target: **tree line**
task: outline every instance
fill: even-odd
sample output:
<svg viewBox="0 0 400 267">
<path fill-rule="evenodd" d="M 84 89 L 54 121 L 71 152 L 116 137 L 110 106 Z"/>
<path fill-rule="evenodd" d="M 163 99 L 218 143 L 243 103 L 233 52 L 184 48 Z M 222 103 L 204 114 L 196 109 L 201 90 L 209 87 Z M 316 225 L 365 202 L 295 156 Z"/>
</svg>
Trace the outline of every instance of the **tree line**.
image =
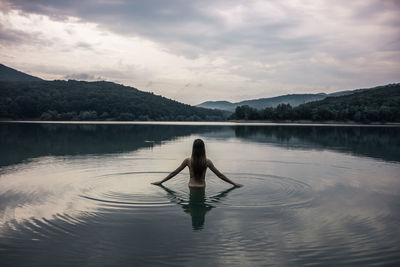
<svg viewBox="0 0 400 267">
<path fill-rule="evenodd" d="M 262 109 L 257 109 L 247 106 L 241 106 L 237 107 L 235 112 L 228 118 L 232 120 L 259 120 L 282 121 L 290 120 L 293 121 L 299 120 L 322 121 L 352 121 L 365 123 L 374 122 L 400 122 L 400 84 L 391 84 L 383 86 L 349 95 L 334 97 L 329 97 L 323 100 L 311 102 L 294 107 L 289 104 L 279 104 L 276 108 L 269 107 Z"/>
</svg>

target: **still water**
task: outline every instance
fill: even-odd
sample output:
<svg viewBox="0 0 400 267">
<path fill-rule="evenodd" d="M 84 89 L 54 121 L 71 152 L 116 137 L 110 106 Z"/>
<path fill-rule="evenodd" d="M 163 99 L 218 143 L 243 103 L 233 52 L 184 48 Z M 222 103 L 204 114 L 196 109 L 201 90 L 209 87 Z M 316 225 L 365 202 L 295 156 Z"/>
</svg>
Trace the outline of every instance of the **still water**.
<svg viewBox="0 0 400 267">
<path fill-rule="evenodd" d="M 179 124 L 32 124 L 0 123 L 0 266 L 251 266 L 274 265 L 284 266 L 305 265 L 381 265 L 400 265 L 400 128 L 390 127 L 292 126 L 207 125 Z M 187 169 L 161 187 L 149 184 L 163 178 L 191 154 L 192 141 L 201 137 L 206 143 L 207 155 L 219 170 L 238 183 L 245 184 L 243 188 L 233 188 L 208 171 L 206 177 L 207 186 L 205 190 L 189 191 Z"/>
</svg>

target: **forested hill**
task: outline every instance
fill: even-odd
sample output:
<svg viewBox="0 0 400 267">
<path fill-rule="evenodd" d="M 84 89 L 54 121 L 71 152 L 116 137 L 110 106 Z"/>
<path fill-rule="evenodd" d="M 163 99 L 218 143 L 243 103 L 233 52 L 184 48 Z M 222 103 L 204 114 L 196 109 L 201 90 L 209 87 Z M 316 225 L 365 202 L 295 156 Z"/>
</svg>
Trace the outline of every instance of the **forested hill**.
<svg viewBox="0 0 400 267">
<path fill-rule="evenodd" d="M 368 90 L 360 91 L 350 95 L 339 96 L 335 97 L 329 97 L 323 100 L 308 103 L 295 107 L 288 104 L 281 104 L 274 108 L 267 108 L 258 110 L 248 106 L 241 106 L 236 108 L 235 112 L 231 115 L 230 119 L 243 120 L 273 120 L 277 121 L 290 120 L 337 121 L 375 122 L 400 122 L 400 84 L 398 83 L 373 88 Z"/>
<path fill-rule="evenodd" d="M 0 81 L 0 119 L 34 120 L 38 119 L 45 120 L 122 120 L 126 121 L 137 120 L 157 120 L 161 121 L 174 120 L 180 121 L 217 120 L 225 120 L 223 111 L 205 109 L 191 106 L 151 93 L 140 91 L 135 88 L 104 81 L 92 82 L 69 80 L 41 81 L 29 81 L 25 82 L 19 81 Z"/>
<path fill-rule="evenodd" d="M 22 72 L 16 70 L 12 68 L 6 66 L 2 64 L 0 64 L 0 81 L 39 81 L 43 80 L 37 77 L 33 76 L 32 76 Z"/>
</svg>

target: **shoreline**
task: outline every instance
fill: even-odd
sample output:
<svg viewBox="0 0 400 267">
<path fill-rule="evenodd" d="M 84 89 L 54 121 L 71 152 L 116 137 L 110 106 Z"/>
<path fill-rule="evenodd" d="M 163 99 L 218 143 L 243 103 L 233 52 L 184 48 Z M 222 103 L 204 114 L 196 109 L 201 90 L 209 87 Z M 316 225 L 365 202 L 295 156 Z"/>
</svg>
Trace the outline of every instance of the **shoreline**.
<svg viewBox="0 0 400 267">
<path fill-rule="evenodd" d="M 30 120 L 0 120 L 0 123 L 43 124 L 77 124 L 81 125 L 86 124 L 92 124 L 90 125 L 101 124 L 118 125 L 131 124 L 146 125 L 144 124 L 163 125 L 198 125 L 221 126 L 330 126 L 353 127 L 400 127 L 400 123 L 383 123 L 377 122 L 367 123 L 360 123 L 348 121 L 347 122 L 333 121 L 273 121 L 251 120 L 240 120 L 218 121 L 52 121 Z"/>
<path fill-rule="evenodd" d="M 266 123 L 293 124 L 303 124 L 307 125 L 320 124 L 324 124 L 329 125 L 333 124 L 350 125 L 373 125 L 392 126 L 400 126 L 400 122 L 374 122 L 366 123 L 351 121 L 321 121 L 301 120 L 297 120 L 293 121 L 289 120 L 280 121 L 260 120 L 229 120 L 229 122 L 246 123 Z"/>
</svg>

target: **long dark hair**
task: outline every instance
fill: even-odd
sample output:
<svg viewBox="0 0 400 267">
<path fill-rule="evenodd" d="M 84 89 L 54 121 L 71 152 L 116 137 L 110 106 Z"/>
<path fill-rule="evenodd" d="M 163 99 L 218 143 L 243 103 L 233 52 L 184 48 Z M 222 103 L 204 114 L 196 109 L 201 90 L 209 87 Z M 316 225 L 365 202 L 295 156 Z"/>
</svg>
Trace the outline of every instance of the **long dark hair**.
<svg viewBox="0 0 400 267">
<path fill-rule="evenodd" d="M 207 167 L 207 162 L 206 157 L 205 146 L 203 140 L 199 139 L 195 139 L 193 143 L 193 146 L 191 160 L 191 164 L 195 177 L 200 177 L 206 169 Z"/>
</svg>

